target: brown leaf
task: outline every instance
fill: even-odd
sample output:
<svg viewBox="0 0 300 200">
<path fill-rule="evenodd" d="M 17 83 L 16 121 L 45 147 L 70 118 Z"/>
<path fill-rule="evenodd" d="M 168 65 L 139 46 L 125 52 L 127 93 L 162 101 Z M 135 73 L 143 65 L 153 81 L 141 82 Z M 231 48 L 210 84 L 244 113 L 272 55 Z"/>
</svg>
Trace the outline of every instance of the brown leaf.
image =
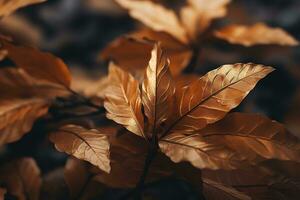
<svg viewBox="0 0 300 200">
<path fill-rule="evenodd" d="M 0 200 L 4 200 L 5 197 L 4 197 L 7 191 L 5 190 L 7 189 L 1 188 L 0 189 Z"/>
<path fill-rule="evenodd" d="M 207 73 L 206 75 L 195 81 L 188 86 L 176 91 L 177 92 L 178 100 L 179 117 L 172 125 L 169 130 L 165 133 L 175 131 L 182 133 L 186 133 L 195 131 L 205 127 L 208 124 L 214 123 L 224 117 L 226 113 L 240 104 L 240 103 L 255 86 L 257 82 L 268 74 L 273 71 L 273 68 L 255 64 L 250 63 L 246 64 L 224 65 Z"/>
<path fill-rule="evenodd" d="M 170 68 L 172 75 L 177 76 L 187 65 L 191 58 L 192 53 L 189 47 L 183 44 L 168 34 L 161 32 L 157 32 L 145 29 L 134 32 L 130 34 L 125 37 L 120 37 L 115 40 L 104 49 L 101 53 L 101 60 L 112 60 L 119 64 L 120 67 L 125 70 L 128 71 L 137 77 L 142 77 L 150 59 L 151 52 L 153 48 L 153 43 L 148 41 L 155 41 L 160 42 L 162 47 L 165 51 L 166 56 L 170 59 Z"/>
<path fill-rule="evenodd" d="M 27 5 L 39 3 L 46 1 L 47 0 L 0 0 L 0 18 L 3 17 L 4 17 L 10 14 L 16 10 L 22 7 L 29 6 Z"/>
<path fill-rule="evenodd" d="M 129 10 L 129 14 L 134 18 L 141 21 L 143 23 L 154 30 L 158 31 L 162 31 L 170 34 L 181 42 L 186 43 L 188 41 L 186 33 L 174 11 L 167 9 L 160 5 L 150 1 L 128 0 L 116 0 L 121 6 Z"/>
<path fill-rule="evenodd" d="M 148 126 L 149 136 L 158 135 L 161 129 L 161 125 L 169 119 L 170 119 L 173 114 L 174 99 L 175 91 L 175 86 L 173 81 L 171 75 L 169 68 L 169 61 L 166 57 L 160 46 L 161 45 L 156 45 L 152 51 L 152 56 L 145 74 L 145 78 L 142 87 L 143 88 L 142 99 L 145 114 L 148 119 Z"/>
<path fill-rule="evenodd" d="M 109 67 L 109 77 L 111 84 L 106 93 L 105 98 L 104 106 L 107 111 L 106 117 L 122 125 L 129 130 L 134 133 L 140 136 L 145 137 L 144 132 L 144 121 L 142 111 L 142 105 L 141 101 L 139 85 L 138 81 L 133 78 L 130 74 L 124 71 L 112 63 Z"/>
<path fill-rule="evenodd" d="M 280 28 L 273 28 L 266 25 L 262 23 L 257 23 L 251 26 L 239 25 L 230 25 L 219 30 L 214 33 L 217 38 L 223 39 L 231 43 L 236 44 L 240 44 L 246 46 L 260 45 L 269 44 L 280 45 L 291 46 L 295 46 L 300 43 L 292 36 L 287 33 L 287 32 Z"/>
<path fill-rule="evenodd" d="M 258 163 L 264 160 L 270 159 L 274 159 L 300 161 L 300 143 L 299 139 L 286 131 L 282 125 L 267 118 L 256 114 L 247 114 L 235 113 L 229 115 L 222 120 L 190 135 L 178 134 L 174 133 L 166 137 L 161 141 L 160 146 L 163 152 L 171 158 L 174 162 L 189 161 L 196 167 L 200 168 L 221 169 L 234 169 L 241 166 Z"/>
<path fill-rule="evenodd" d="M 225 16 L 227 12 L 227 8 L 226 7 L 230 2 L 230 0 L 188 0 L 188 4 L 181 9 L 180 12 L 181 20 L 190 37 L 192 40 L 196 40 L 200 33 L 204 32 L 211 23 L 213 19 L 220 18 Z"/>
<path fill-rule="evenodd" d="M 212 180 L 208 179 L 203 179 L 203 191 L 206 198 L 210 200 L 220 200 L 218 199 L 227 200 L 251 200 L 251 197 L 250 197 L 243 193 L 229 186 L 226 186 Z"/>
<path fill-rule="evenodd" d="M 17 66 L 25 70 L 29 74 L 33 77 L 40 79 L 46 80 L 51 82 L 63 85 L 69 88 L 71 81 L 71 76 L 69 71 L 65 63 L 60 59 L 56 57 L 51 54 L 42 52 L 36 49 L 29 47 L 18 46 L 14 45 L 7 40 L 1 37 L 0 42 L 2 49 L 7 51 L 7 57 L 13 61 Z"/>
<path fill-rule="evenodd" d="M 41 185 L 40 171 L 35 161 L 31 158 L 24 158 L 11 162 L 0 168 L 0 183 L 4 183 L 6 186 L 7 192 L 15 196 L 20 200 L 38 200 L 39 198 L 40 187 Z"/>
<path fill-rule="evenodd" d="M 109 143 L 106 135 L 95 129 L 88 130 L 80 126 L 72 125 L 66 125 L 61 127 L 58 131 L 51 134 L 50 139 L 55 145 L 56 149 L 60 151 L 74 156 L 79 159 L 85 160 L 98 167 L 102 170 L 108 173 L 110 172 Z"/>
<path fill-rule="evenodd" d="M 0 122 L 1 120 L 0 128 L 0 146 L 4 144 L 13 142 L 18 140 L 26 133 L 30 131 L 32 127 L 35 120 L 46 114 L 48 111 L 49 103 L 47 100 L 35 98 L 30 99 L 20 99 L 0 100 Z"/>
</svg>

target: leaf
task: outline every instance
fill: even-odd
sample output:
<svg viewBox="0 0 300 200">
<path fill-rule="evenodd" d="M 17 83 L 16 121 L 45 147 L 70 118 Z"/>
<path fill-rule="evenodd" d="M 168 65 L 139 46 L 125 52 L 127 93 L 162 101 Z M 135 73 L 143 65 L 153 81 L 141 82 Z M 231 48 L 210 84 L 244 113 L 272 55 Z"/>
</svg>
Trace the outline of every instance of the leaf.
<svg viewBox="0 0 300 200">
<path fill-rule="evenodd" d="M 31 158 L 23 158 L 9 163 L 0 168 L 0 181 L 6 185 L 7 192 L 15 196 L 20 200 L 38 200 L 40 191 L 41 183 L 40 171 L 35 161 Z"/>
<path fill-rule="evenodd" d="M 16 10 L 22 7 L 29 6 L 27 5 L 34 4 L 43 2 L 46 0 L 0 0 L 0 18 L 3 17 L 4 17 L 10 14 Z"/>
<path fill-rule="evenodd" d="M 153 48 L 153 42 L 149 41 L 155 41 L 160 42 L 162 47 L 165 51 L 166 56 L 170 59 L 170 68 L 172 75 L 177 76 L 186 67 L 190 60 L 192 54 L 190 48 L 184 44 L 183 44 L 168 34 L 162 32 L 158 32 L 147 29 L 139 30 L 125 36 L 120 37 L 116 39 L 103 50 L 100 55 L 102 60 L 112 60 L 119 64 L 120 67 L 138 77 L 142 77 L 150 59 L 151 52 Z"/>
<path fill-rule="evenodd" d="M 7 192 L 6 189 L 2 188 L 0 188 L 0 200 L 4 200 L 6 192 Z"/>
<path fill-rule="evenodd" d="M 102 170 L 108 173 L 110 172 L 109 143 L 106 135 L 95 129 L 88 130 L 80 126 L 72 125 L 65 125 L 55 132 L 50 135 L 50 140 L 54 143 L 57 150 L 74 156 L 79 159 L 85 160 L 98 167 Z"/>
<path fill-rule="evenodd" d="M 220 18 L 225 16 L 227 12 L 227 8 L 226 7 L 230 2 L 230 0 L 188 0 L 188 4 L 185 6 L 180 10 L 180 14 L 181 20 L 190 37 L 195 40 L 200 35 L 198 34 L 204 32 L 211 23 L 213 19 Z"/>
<path fill-rule="evenodd" d="M 7 57 L 13 61 L 18 67 L 24 69 L 27 73 L 36 78 L 45 80 L 68 87 L 70 86 L 71 80 L 71 76 L 69 71 L 65 63 L 60 59 L 56 57 L 51 54 L 42 52 L 36 49 L 29 47 L 18 46 L 14 45 L 1 37 L 0 42 L 2 49 L 7 51 Z"/>
<path fill-rule="evenodd" d="M 0 146 L 4 144 L 14 142 L 20 139 L 23 135 L 31 130 L 33 124 L 36 120 L 44 115 L 48 112 L 49 103 L 47 100 L 36 98 L 30 99 L 20 99 L 0 100 L 0 122 L 1 120 L 0 129 Z"/>
<path fill-rule="evenodd" d="M 300 162 L 300 143 L 299 139 L 286 131 L 282 125 L 259 115 L 234 113 L 229 115 L 222 120 L 190 135 L 175 133 L 168 136 L 161 140 L 160 145 L 161 150 L 175 162 L 185 161 L 189 161 L 196 167 L 201 169 L 205 168 L 216 169 L 235 169 L 244 166 L 261 162 L 264 160 L 272 159 L 289 160 Z"/>
<path fill-rule="evenodd" d="M 273 68 L 251 63 L 243 64 L 238 63 L 233 65 L 224 65 L 207 73 L 206 75 L 195 81 L 188 86 L 176 91 L 177 93 L 179 114 L 178 118 L 165 133 L 170 132 L 174 132 L 187 133 L 204 128 L 208 124 L 214 123 L 224 117 L 226 113 L 240 104 L 240 103 L 255 86 L 259 80 L 263 78 L 268 74 L 273 71 Z"/>
<path fill-rule="evenodd" d="M 144 132 L 144 121 L 142 111 L 142 107 L 140 94 L 139 83 L 128 73 L 124 71 L 112 63 L 109 67 L 109 78 L 111 82 L 111 85 L 108 89 L 105 98 L 104 106 L 107 111 L 106 117 L 122 125 L 127 129 L 136 134 L 140 136 L 145 137 Z"/>
<path fill-rule="evenodd" d="M 158 135 L 158 131 L 162 128 L 162 124 L 172 117 L 173 113 L 173 109 L 174 103 L 175 88 L 169 68 L 169 61 L 166 57 L 161 48 L 160 45 L 156 45 L 152 51 L 152 56 L 145 74 L 145 78 L 142 87 L 143 91 L 142 96 L 142 100 L 144 108 L 144 112 L 148 119 L 148 129 L 150 136 L 154 135 Z"/>
<path fill-rule="evenodd" d="M 266 45 L 268 44 L 288 46 L 295 46 L 299 44 L 299 42 L 285 31 L 280 28 L 272 28 L 262 23 L 257 23 L 251 26 L 239 25 L 230 25 L 219 30 L 214 33 L 215 36 L 219 38 L 227 41 L 233 44 L 238 44 L 246 46 L 261 45 Z"/>
<path fill-rule="evenodd" d="M 162 31 L 170 34 L 183 43 L 187 43 L 188 39 L 186 33 L 179 20 L 175 13 L 171 10 L 167 9 L 160 5 L 150 1 L 128 0 L 116 0 L 122 7 L 128 9 L 131 16 L 136 19 L 140 21 L 152 29 L 156 31 Z"/>
<path fill-rule="evenodd" d="M 231 187 L 223 185 L 212 180 L 208 179 L 203 179 L 203 189 L 205 197 L 210 200 L 220 200 L 218 199 L 227 200 L 251 200 L 251 197 L 250 197 L 243 193 Z"/>
</svg>

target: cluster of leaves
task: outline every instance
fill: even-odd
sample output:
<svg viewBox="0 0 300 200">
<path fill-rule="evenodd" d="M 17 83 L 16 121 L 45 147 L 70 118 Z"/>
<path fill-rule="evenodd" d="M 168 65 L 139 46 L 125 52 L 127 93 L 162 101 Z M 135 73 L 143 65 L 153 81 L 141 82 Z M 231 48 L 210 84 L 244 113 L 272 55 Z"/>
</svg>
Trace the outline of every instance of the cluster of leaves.
<svg viewBox="0 0 300 200">
<path fill-rule="evenodd" d="M 300 160 L 300 140 L 288 131 L 280 123 L 258 114 L 229 112 L 238 106 L 258 82 L 274 70 L 272 67 L 249 63 L 226 64 L 201 76 L 186 76 L 180 73 L 186 67 L 190 69 L 197 65 L 198 56 L 207 37 L 207 29 L 213 19 L 225 16 L 228 0 L 188 0 L 186 5 L 179 9 L 179 14 L 151 1 L 117 0 L 120 5 L 129 10 L 130 15 L 146 24 L 148 28 L 117 39 L 102 52 L 102 58 L 114 60 L 109 65 L 109 75 L 94 85 L 89 97 L 71 88 L 72 77 L 66 64 L 60 59 L 51 54 L 42 52 L 37 49 L 16 44 L 10 37 L 0 36 L 1 60 L 9 60 L 15 64 L 0 69 L 0 146 L 20 140 L 24 134 L 29 133 L 37 119 L 43 120 L 50 141 L 54 143 L 57 150 L 73 156 L 67 161 L 64 171 L 65 181 L 69 189 L 71 199 L 90 199 L 99 195 L 104 187 L 123 188 L 134 188 L 120 198 L 125 199 L 133 198 L 140 199 L 147 185 L 166 177 L 174 177 L 190 182 L 204 199 L 284 199 L 297 199 L 298 181 L 293 175 L 293 170 Z M 35 161 L 31 158 L 20 158 L 11 161 L 0 167 L 0 199 L 10 196 L 20 199 L 39 200 L 41 181 L 41 173 Z M 298 45 L 297 41 L 283 30 L 271 28 L 263 24 L 251 26 L 231 25 L 213 33 L 216 37 L 246 46 L 261 44 Z M 2 17 L 22 6 L 41 1 L 0 1 L 0 16 Z"/>
</svg>

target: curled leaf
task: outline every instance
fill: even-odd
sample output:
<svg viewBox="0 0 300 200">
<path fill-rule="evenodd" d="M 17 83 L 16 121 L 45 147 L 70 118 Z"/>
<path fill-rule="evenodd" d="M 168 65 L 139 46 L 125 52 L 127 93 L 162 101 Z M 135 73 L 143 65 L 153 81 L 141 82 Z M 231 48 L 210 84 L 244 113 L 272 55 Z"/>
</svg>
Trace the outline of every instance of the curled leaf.
<svg viewBox="0 0 300 200">
<path fill-rule="evenodd" d="M 152 134 L 158 134 L 157 132 L 162 124 L 172 117 L 173 112 L 172 112 L 174 104 L 175 86 L 172 79 L 171 74 L 169 70 L 169 62 L 163 52 L 159 45 L 155 45 L 154 49 L 152 51 L 152 56 L 145 74 L 145 77 L 142 88 L 143 88 L 142 99 L 144 107 L 145 114 L 148 118 L 149 130 Z"/>
<path fill-rule="evenodd" d="M 20 99 L 0 100 L 0 122 L 1 120 L 0 129 L 0 146 L 4 144 L 13 142 L 18 140 L 26 133 L 30 131 L 35 121 L 36 120 L 48 112 L 49 103 L 47 100 L 35 98 L 30 99 Z"/>
<path fill-rule="evenodd" d="M 121 6 L 129 10 L 129 14 L 134 18 L 135 18 L 154 30 L 158 31 L 162 31 L 170 34 L 183 43 L 187 43 L 188 39 L 185 30 L 180 23 L 179 20 L 174 11 L 167 9 L 160 5 L 150 1 L 128 0 L 116 0 Z"/>
<path fill-rule="evenodd" d="M 272 28 L 262 23 L 258 23 L 251 26 L 239 25 L 230 25 L 221 29 L 215 32 L 215 36 L 219 38 L 227 41 L 234 44 L 239 44 L 247 46 L 270 44 L 288 46 L 295 46 L 299 44 L 299 42 L 285 31 L 280 28 Z"/>
<path fill-rule="evenodd" d="M 108 173 L 110 172 L 109 143 L 106 135 L 95 129 L 88 130 L 80 126 L 72 125 L 67 125 L 62 127 L 56 132 L 52 133 L 50 136 L 50 140 L 54 143 L 56 148 L 60 151 L 74 156 L 79 159 L 85 160 L 96 166 L 100 169 Z"/>
<path fill-rule="evenodd" d="M 139 85 L 138 81 L 133 78 L 130 74 L 124 71 L 112 63 L 109 67 L 109 79 L 111 83 L 110 87 L 107 90 L 105 97 L 106 99 L 104 103 L 104 106 L 107 111 L 107 118 L 111 119 L 120 124 L 124 125 L 127 129 L 136 134 L 140 136 L 145 137 L 144 132 L 144 121 L 142 111 L 142 105 L 141 101 Z"/>
</svg>

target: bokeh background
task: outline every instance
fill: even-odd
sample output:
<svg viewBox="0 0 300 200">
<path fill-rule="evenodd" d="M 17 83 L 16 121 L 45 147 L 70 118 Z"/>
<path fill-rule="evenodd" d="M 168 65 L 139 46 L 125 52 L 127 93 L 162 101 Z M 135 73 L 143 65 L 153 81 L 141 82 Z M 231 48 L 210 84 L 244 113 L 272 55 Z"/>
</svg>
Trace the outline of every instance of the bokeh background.
<svg viewBox="0 0 300 200">
<path fill-rule="evenodd" d="M 107 65 L 99 60 L 99 53 L 105 46 L 115 38 L 136 28 L 141 25 L 127 15 L 125 11 L 119 7 L 111 0 L 48 0 L 47 2 L 27 7 L 4 19 L 0 23 L 0 29 L 2 33 L 12 35 L 21 43 L 36 47 L 53 53 L 64 60 L 72 70 L 74 76 L 75 84 L 80 84 L 82 77 L 98 78 L 106 73 Z M 286 124 L 289 130 L 300 137 L 300 47 L 258 46 L 247 48 L 237 45 L 229 45 L 224 42 L 214 41 L 206 46 L 205 59 L 194 71 L 200 75 L 223 64 L 242 62 L 253 62 L 272 66 L 278 69 L 258 84 L 258 86 L 248 97 L 237 110 L 241 110 L 245 112 L 253 112 L 262 113 L 273 119 Z M 226 18 L 214 22 L 213 26 L 218 27 L 229 23 L 248 24 L 259 22 L 264 22 L 271 26 L 283 28 L 300 41 L 300 0 L 233 0 Z M 32 156 L 36 159 L 44 174 L 51 180 L 59 167 L 63 167 L 66 157 L 52 149 L 42 148 L 38 151 L 33 147 L 40 146 L 39 133 L 28 135 L 23 140 L 9 146 L 4 157 L 0 155 L 0 162 L 4 162 L 8 156 Z M 185 0 L 161 0 L 166 6 L 175 7 L 182 4 Z M 181 184 L 175 196 L 179 199 L 186 193 L 191 193 L 188 188 Z M 169 190 L 174 193 L 173 185 L 163 184 L 156 191 L 165 193 Z M 105 198 L 112 199 L 111 192 Z M 32 149 L 28 148 L 28 144 L 32 144 Z M 191 199 L 195 198 L 191 195 Z"/>
</svg>

